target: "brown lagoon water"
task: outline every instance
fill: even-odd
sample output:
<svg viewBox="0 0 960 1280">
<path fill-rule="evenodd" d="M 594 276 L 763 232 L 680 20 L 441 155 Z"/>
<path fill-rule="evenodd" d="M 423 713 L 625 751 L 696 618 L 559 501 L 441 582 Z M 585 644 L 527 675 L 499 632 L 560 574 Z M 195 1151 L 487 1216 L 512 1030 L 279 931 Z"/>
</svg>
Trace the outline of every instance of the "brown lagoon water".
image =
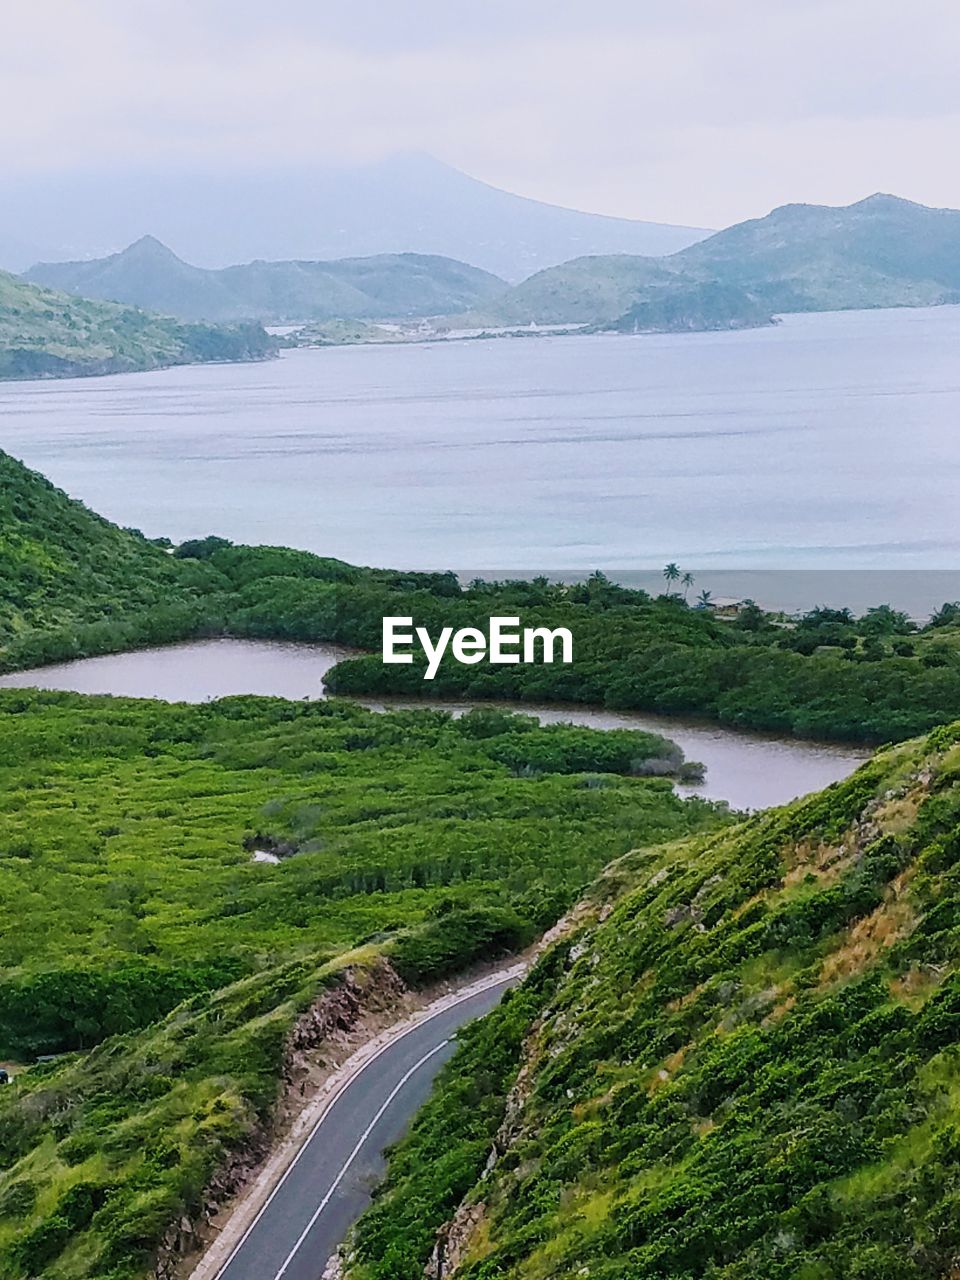
<svg viewBox="0 0 960 1280">
<path fill-rule="evenodd" d="M 323 697 L 322 676 L 347 652 L 334 646 L 313 646 L 267 642 L 214 640 L 76 661 L 0 677 L 0 687 L 39 687 L 75 691 L 198 702 L 235 694 L 250 693 L 295 699 Z M 716 726 L 661 716 L 606 711 L 602 709 L 516 704 L 516 709 L 539 717 L 546 722 L 566 721 L 603 729 L 624 727 L 656 731 L 678 743 L 688 759 L 701 761 L 707 766 L 706 783 L 685 792 L 727 801 L 736 808 L 764 808 L 819 789 L 850 774 L 869 753 L 856 747 L 829 745 L 732 731 Z M 427 702 L 415 705 L 443 706 L 457 714 L 476 704 Z M 368 706 L 383 709 L 383 702 L 367 702 Z"/>
</svg>

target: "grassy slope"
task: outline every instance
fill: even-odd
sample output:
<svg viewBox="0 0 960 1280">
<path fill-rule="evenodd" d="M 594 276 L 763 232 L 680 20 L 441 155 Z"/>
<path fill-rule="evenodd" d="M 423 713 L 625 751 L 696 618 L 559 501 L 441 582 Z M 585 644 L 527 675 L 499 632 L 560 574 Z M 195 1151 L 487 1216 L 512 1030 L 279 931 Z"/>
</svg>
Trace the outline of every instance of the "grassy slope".
<svg viewBox="0 0 960 1280">
<path fill-rule="evenodd" d="M 210 360 L 237 360 L 267 357 L 274 349 L 273 341 L 257 324 L 228 329 L 205 325 L 189 325 L 115 303 L 79 298 L 28 283 L 5 272 L 0 272 L 0 379 L 114 373 Z"/>
<path fill-rule="evenodd" d="M 811 205 L 787 205 L 762 218 L 738 224 L 677 255 L 675 260 L 683 269 L 723 281 L 782 290 L 789 310 L 817 310 L 850 307 L 925 305 L 960 300 L 960 211 L 929 208 L 890 196 L 877 195 L 842 209 Z"/>
<path fill-rule="evenodd" d="M 664 307 L 662 299 L 676 293 L 681 297 L 706 282 L 746 291 L 759 309 L 781 312 L 926 305 L 960 301 L 960 211 L 930 209 L 891 197 L 877 196 L 844 208 L 804 205 L 784 206 L 763 218 L 737 224 L 669 257 L 656 259 L 621 256 L 587 257 L 544 270 L 509 291 L 489 309 L 489 318 L 504 323 L 614 322 L 637 302 L 655 311 Z"/>
<path fill-rule="evenodd" d="M 378 980 L 377 954 L 370 948 L 325 962 L 323 958 L 280 964 L 207 996 L 198 997 L 140 1033 L 112 1038 L 90 1054 L 76 1055 L 24 1073 L 0 1097 L 0 1274 L 7 1280 L 126 1280 L 155 1274 L 154 1261 L 162 1241 L 176 1235 L 184 1214 L 197 1215 L 217 1177 L 231 1190 L 230 1168 L 239 1155 L 251 1161 L 264 1152 L 291 1055 L 291 1039 L 301 1017 L 322 1006 L 323 997 L 346 985 L 359 1000 Z"/>
<path fill-rule="evenodd" d="M 415 985 L 520 947 L 553 920 L 603 862 L 642 839 L 659 840 L 723 820 L 709 806 L 679 802 L 666 780 L 618 775 L 669 749 L 655 737 L 548 728 L 493 711 L 455 722 L 435 711 L 375 714 L 342 702 L 303 704 L 249 697 L 196 707 L 6 690 L 0 703 L 0 1057 L 97 1048 L 21 1074 L 0 1094 L 0 1268 L 2 1280 L 128 1280 L 145 1275 L 171 1222 L 198 1211 L 205 1186 L 266 1120 L 278 1089 L 287 1035 L 296 1017 L 353 957 L 350 948 L 370 940 L 366 961 L 385 951 L 402 978 Z M 252 847 L 274 848 L 284 857 L 277 866 L 251 862 Z"/>
<path fill-rule="evenodd" d="M 18 651 L 26 659 L 43 657 L 44 636 L 72 634 L 90 624 L 111 624 L 152 611 L 156 618 L 189 609 L 211 576 L 200 564 L 174 561 L 166 551 L 101 518 L 8 455 L 0 452 L 0 665 L 15 665 Z"/>
<path fill-rule="evenodd" d="M 469 1192 L 478 1219 L 457 1275 L 470 1280 L 561 1280 L 586 1275 L 601 1280 L 913 1280 L 953 1275 L 960 1242 L 957 1114 L 960 1103 L 960 724 L 882 753 L 842 785 L 714 835 L 633 855 L 611 869 L 595 896 L 613 902 L 549 954 L 524 995 L 528 1026 L 523 1073 L 499 1138 L 496 1168 Z M 445 1205 L 444 1169 L 417 1158 L 446 1124 L 448 1165 L 477 1138 L 458 1132 L 456 1099 L 477 1091 L 495 1122 L 503 1113 L 466 1046 L 397 1158 L 388 1191 L 360 1228 L 358 1278 L 412 1276 L 420 1270 Z M 433 1218 L 411 1225 L 407 1204 L 433 1205 Z M 518 1055 L 500 1077 L 516 1077 Z M 486 1157 L 473 1152 L 474 1177 Z"/>
<path fill-rule="evenodd" d="M 655 259 L 624 255 L 587 256 L 538 272 L 510 290 L 482 312 L 483 316 L 496 323 L 507 324 L 584 322 L 599 323 L 612 321 L 622 315 L 651 287 L 671 284 L 676 277 L 668 259 Z"/>
</svg>

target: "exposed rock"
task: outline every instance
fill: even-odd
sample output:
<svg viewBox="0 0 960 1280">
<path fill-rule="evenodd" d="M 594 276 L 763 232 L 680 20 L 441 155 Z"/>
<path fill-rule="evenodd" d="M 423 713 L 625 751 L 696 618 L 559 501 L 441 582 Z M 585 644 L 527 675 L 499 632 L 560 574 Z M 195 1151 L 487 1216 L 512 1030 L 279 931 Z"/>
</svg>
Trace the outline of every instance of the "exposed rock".
<svg viewBox="0 0 960 1280">
<path fill-rule="evenodd" d="M 205 1190 L 200 1216 L 196 1222 L 184 1217 L 169 1229 L 158 1251 L 154 1272 L 155 1280 L 177 1280 L 185 1274 L 185 1262 L 205 1246 L 221 1210 L 251 1183 L 282 1133 L 302 1107 L 309 1083 L 318 1083 L 329 1064 L 316 1053 L 322 1046 L 334 1060 L 351 1047 L 349 1037 L 367 1016 L 396 1006 L 407 988 L 389 963 L 382 959 L 371 970 L 344 969 L 336 985 L 321 992 L 297 1020 L 287 1036 L 280 1069 L 283 1090 L 271 1123 L 254 1129 L 215 1174 Z"/>
<path fill-rule="evenodd" d="M 344 1263 L 340 1253 L 336 1251 L 328 1261 L 321 1276 L 321 1280 L 342 1280 L 344 1273 Z"/>
<path fill-rule="evenodd" d="M 244 849 L 253 854 L 267 854 L 279 861 L 297 854 L 300 848 L 299 843 L 289 837 L 277 837 L 270 833 L 258 831 L 244 837 L 242 842 Z"/>
<path fill-rule="evenodd" d="M 443 1280 L 452 1275 L 463 1260 L 474 1232 L 484 1218 L 486 1207 L 483 1201 L 460 1205 L 453 1219 L 440 1229 L 431 1257 L 426 1266 L 424 1274 L 427 1280 Z"/>
<path fill-rule="evenodd" d="M 168 1230 L 162 1241 L 155 1272 L 157 1280 L 175 1280 L 180 1258 L 194 1250 L 198 1244 L 198 1236 L 194 1225 L 189 1217 L 183 1216 L 173 1225 Z"/>
</svg>

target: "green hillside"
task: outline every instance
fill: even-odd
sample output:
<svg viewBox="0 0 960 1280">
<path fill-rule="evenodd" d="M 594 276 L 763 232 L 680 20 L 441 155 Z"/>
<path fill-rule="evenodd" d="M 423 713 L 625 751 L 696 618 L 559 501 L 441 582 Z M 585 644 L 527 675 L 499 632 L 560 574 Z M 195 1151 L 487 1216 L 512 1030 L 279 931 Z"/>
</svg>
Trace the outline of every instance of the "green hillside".
<svg viewBox="0 0 960 1280">
<path fill-rule="evenodd" d="M 225 328 L 212 325 L 184 324 L 128 306 L 70 296 L 28 283 L 8 273 L 0 272 L 0 378 L 66 377 L 134 371 L 201 362 L 261 359 L 273 353 L 276 344 L 258 324 Z"/>
<path fill-rule="evenodd" d="M 574 659 L 570 664 L 462 665 L 446 654 L 431 682 L 425 682 L 422 657 L 405 666 L 384 664 L 377 653 L 345 658 L 326 674 L 327 688 L 346 696 L 508 700 L 603 705 L 614 709 L 709 717 L 731 726 L 812 738 L 883 743 L 923 732 L 960 713 L 960 604 L 947 604 L 921 629 L 888 605 L 870 609 L 859 620 L 845 610 L 813 609 L 790 623 L 764 614 L 756 605 L 746 605 L 735 619 L 717 618 L 711 609 L 691 608 L 677 595 L 656 598 L 623 588 L 598 574 L 570 587 L 545 581 L 473 584 L 464 590 L 437 587 L 393 598 L 361 586 L 344 586 L 337 592 L 338 614 L 334 623 L 330 587 L 251 582 L 234 596 L 233 626 L 247 634 L 310 640 L 330 617 L 340 643 L 378 650 L 381 613 L 394 612 L 416 616 L 434 635 L 442 625 L 483 627 L 489 615 L 520 616 L 522 626 L 568 627 L 575 638 Z"/>
<path fill-rule="evenodd" d="M 592 906 L 545 957 L 523 990 L 472 1032 L 394 1160 L 388 1188 L 358 1230 L 351 1280 L 421 1275 L 441 1225 L 465 1198 L 443 1240 L 444 1277 L 482 1280 L 924 1280 L 954 1276 L 960 1243 L 960 723 L 882 753 L 843 784 L 720 833 L 629 855 L 597 882 Z"/>
<path fill-rule="evenodd" d="M 626 333 L 720 331 L 759 327 L 774 323 L 770 308 L 751 293 L 735 285 L 709 281 L 686 284 L 665 284 L 646 288 L 637 301 L 633 302 L 612 326 L 617 330 Z"/>
<path fill-rule="evenodd" d="M 0 1088 L 0 1275 L 5 1280 L 145 1280 L 232 1178 L 267 1148 L 303 1026 L 316 1027 L 327 1001 L 396 1000 L 401 981 L 412 989 L 529 944 L 610 864 L 525 986 L 473 1030 L 393 1164 L 387 1188 L 356 1234 L 355 1280 L 415 1280 L 446 1221 L 444 1261 L 467 1280 L 875 1280 L 947 1280 L 960 1248 L 957 1116 L 960 1097 L 960 724 L 883 752 L 843 784 L 736 825 L 722 807 L 680 799 L 670 786 L 685 762 L 660 736 L 544 725 L 490 706 L 456 720 L 431 708 L 375 714 L 349 702 L 238 698 L 194 706 L 10 689 L 0 691 L 0 1061 L 14 1061 L 14 1085 Z M 345 642 L 376 649 L 384 613 L 411 614 L 432 631 L 498 614 L 575 630 L 579 657 L 574 667 L 443 668 L 427 690 L 419 671 L 361 657 L 339 664 L 332 681 L 340 691 L 588 701 L 708 714 L 732 723 L 868 738 L 935 723 L 960 702 L 957 606 L 946 606 L 925 630 L 885 606 L 859 618 L 820 609 L 785 627 L 752 605 L 728 622 L 675 596 L 654 599 L 595 575 L 582 584 L 458 582 L 453 575 L 363 569 L 288 548 L 242 547 L 211 537 L 169 551 L 101 519 L 0 453 L 0 660 L 7 666 L 201 633 Z"/>
<path fill-rule="evenodd" d="M 843 208 L 796 204 L 776 209 L 766 217 L 737 224 L 666 258 L 620 256 L 582 258 L 540 272 L 506 293 L 488 312 L 491 319 L 506 324 L 583 322 L 633 328 L 629 320 L 620 319 L 632 308 L 663 311 L 657 327 L 668 330 L 694 327 L 670 316 L 670 304 L 683 311 L 685 296 L 708 285 L 718 288 L 714 307 L 702 296 L 699 328 L 720 327 L 732 295 L 724 290 L 741 290 L 744 316 L 754 315 L 761 324 L 773 313 L 930 305 L 960 302 L 960 211 L 932 209 L 891 196 L 877 195 Z"/>
<path fill-rule="evenodd" d="M 108 522 L 5 453 L 0 453 L 0 641 L 7 641 L 28 629 L 96 619 L 122 608 L 154 604 L 175 586 L 179 567 L 164 550 Z"/>
<path fill-rule="evenodd" d="M 0 1088 L 0 1275 L 9 1280 L 133 1280 L 153 1274 L 159 1242 L 185 1214 L 198 1218 L 206 1187 L 254 1146 L 283 1087 L 293 1023 L 352 968 L 390 959 L 390 982 L 415 987 L 524 946 L 559 915 L 604 863 L 642 840 L 659 840 L 714 826 L 726 816 L 701 801 L 681 802 L 665 777 L 633 777 L 644 759 L 676 768 L 678 752 L 656 735 L 579 730 L 492 711 L 454 720 L 438 711 L 374 713 L 348 703 L 239 698 L 195 706 L 5 689 L 0 697 L 0 1060 L 30 1064 L 38 1053 L 68 1053 L 64 1060 L 16 1070 L 14 1084 Z M 274 864 L 254 860 L 255 849 L 273 853 Z"/>
<path fill-rule="evenodd" d="M 870 610 L 859 620 L 847 611 L 816 609 L 787 625 L 752 605 L 728 621 L 706 608 L 692 608 L 677 594 L 657 598 L 618 586 L 600 573 L 571 586 L 547 581 L 461 584 L 452 573 L 410 573 L 364 568 L 289 548 L 235 546 L 217 537 L 186 543 L 172 553 L 98 517 L 10 458 L 0 455 L 0 671 L 206 635 L 337 643 L 368 651 L 340 662 L 327 675 L 327 690 L 343 695 L 495 699 L 604 705 L 618 709 L 705 716 L 733 726 L 811 737 L 877 743 L 919 733 L 960 713 L 960 604 L 947 604 L 922 628 L 886 605 Z M 462 665 L 446 655 L 433 682 L 424 682 L 422 661 L 406 666 L 384 665 L 379 656 L 384 615 L 413 616 L 433 634 L 443 627 L 484 626 L 491 615 L 520 616 L 522 626 L 570 627 L 577 641 L 572 664 Z"/>
<path fill-rule="evenodd" d="M 118 629 L 116 647 L 123 647 L 123 626 L 136 626 L 145 638 L 162 639 L 167 626 L 174 628 L 191 615 L 199 593 L 209 585 L 209 575 L 198 562 L 183 563 L 134 532 L 122 530 L 68 497 L 42 477 L 0 450 L 0 669 L 69 655 L 80 633 L 89 628 Z"/>
<path fill-rule="evenodd" d="M 462 262 L 440 256 L 406 253 L 327 261 L 257 261 L 214 271 L 187 264 L 154 237 L 147 236 L 108 258 L 74 262 L 36 264 L 25 276 L 34 282 L 90 297 L 115 300 L 190 320 L 224 321 L 255 320 L 266 322 L 366 319 L 397 319 L 440 315 L 480 306 L 501 294 L 507 286 L 498 277 Z"/>
<path fill-rule="evenodd" d="M 676 273 L 672 270 L 668 260 L 626 255 L 586 256 L 538 272 L 508 291 L 482 313 L 498 324 L 527 324 L 531 322 L 549 324 L 609 322 L 621 316 L 653 287 L 673 285 Z"/>
<path fill-rule="evenodd" d="M 829 310 L 867 307 L 918 306 L 960 302 L 960 211 L 930 208 L 891 196 L 879 194 L 844 208 L 797 204 L 779 208 L 766 217 L 738 224 L 671 258 L 686 273 L 755 290 L 779 311 Z"/>
</svg>

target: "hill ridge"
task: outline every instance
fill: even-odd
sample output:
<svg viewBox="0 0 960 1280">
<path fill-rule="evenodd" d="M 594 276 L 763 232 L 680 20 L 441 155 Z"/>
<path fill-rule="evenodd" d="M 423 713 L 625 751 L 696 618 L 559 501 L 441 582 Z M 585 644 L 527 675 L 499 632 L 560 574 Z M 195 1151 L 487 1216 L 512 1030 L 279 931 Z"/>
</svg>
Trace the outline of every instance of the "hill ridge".
<svg viewBox="0 0 960 1280">
<path fill-rule="evenodd" d="M 249 262 L 216 269 L 197 267 L 185 261 L 158 238 L 148 233 L 118 252 L 103 258 L 57 263 L 35 263 L 23 278 L 74 293 L 137 305 L 173 314 L 184 320 L 231 321 L 256 319 L 265 322 L 416 318 L 466 310 L 489 302 L 508 287 L 502 279 L 469 264 L 439 255 L 408 252 L 326 260 L 298 259 L 274 260 L 258 258 Z"/>
<path fill-rule="evenodd" d="M 625 255 L 584 256 L 538 273 L 506 293 L 488 312 L 489 323 L 617 324 L 634 306 L 658 307 L 672 289 L 689 291 L 710 284 L 744 292 L 738 319 L 760 312 L 768 317 L 788 312 L 936 305 L 960 302 L 960 211 L 934 208 L 878 192 L 847 206 L 794 203 L 781 206 L 764 216 L 740 222 L 664 258 Z M 705 308 L 700 327 L 711 327 L 712 314 Z"/>
<path fill-rule="evenodd" d="M 518 194 L 469 175 L 425 153 L 407 151 L 368 164 L 281 166 L 264 170 L 176 167 L 102 170 L 52 179 L 39 174 L 21 180 L 5 193 L 0 228 L 0 264 L 22 271 L 39 258 L 98 257 L 150 229 L 191 262 L 210 268 L 256 259 L 323 260 L 405 251 L 429 252 L 471 263 L 513 282 L 592 247 L 597 252 L 667 253 L 701 238 L 709 229 L 589 212 Z M 23 239 L 42 249 L 32 252 Z"/>
</svg>

